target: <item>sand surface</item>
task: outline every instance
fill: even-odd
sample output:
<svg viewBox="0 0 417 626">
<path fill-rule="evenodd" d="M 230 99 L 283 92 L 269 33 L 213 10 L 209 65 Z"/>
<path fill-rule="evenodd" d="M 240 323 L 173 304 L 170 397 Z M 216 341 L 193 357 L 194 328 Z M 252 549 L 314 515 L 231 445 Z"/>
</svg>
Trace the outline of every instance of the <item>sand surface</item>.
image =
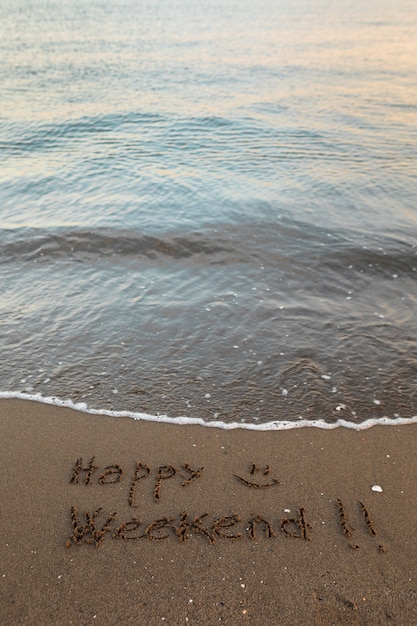
<svg viewBox="0 0 417 626">
<path fill-rule="evenodd" d="M 1 625 L 29 624 L 62 624 L 208 625 L 391 624 L 417 624 L 416 519 L 417 425 L 394 427 L 378 426 L 365 431 L 304 429 L 278 432 L 228 431 L 197 426 L 179 426 L 84 414 L 74 410 L 21 400 L 0 400 L 1 455 L 0 552 Z M 371 490 L 377 484 L 383 491 Z"/>
</svg>

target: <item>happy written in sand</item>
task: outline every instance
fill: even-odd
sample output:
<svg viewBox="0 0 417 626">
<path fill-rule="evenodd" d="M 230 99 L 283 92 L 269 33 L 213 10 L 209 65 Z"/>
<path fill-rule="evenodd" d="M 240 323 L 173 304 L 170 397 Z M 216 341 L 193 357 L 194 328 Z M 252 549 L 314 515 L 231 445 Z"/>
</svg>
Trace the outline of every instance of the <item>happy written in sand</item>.
<svg viewBox="0 0 417 626">
<path fill-rule="evenodd" d="M 80 489 L 94 484 L 103 488 L 120 483 L 125 484 L 126 504 L 131 512 L 130 516 L 113 511 L 105 511 L 101 506 L 81 511 L 75 506 L 71 506 L 69 516 L 72 531 L 65 546 L 88 544 L 98 546 L 108 539 L 127 541 L 147 540 L 158 542 L 171 538 L 184 543 L 193 536 L 199 536 L 209 543 L 214 545 L 218 540 L 237 541 L 246 539 L 255 540 L 261 537 L 269 540 L 281 537 L 309 541 L 313 539 L 313 525 L 309 522 L 306 506 L 299 506 L 291 517 L 273 515 L 269 517 L 258 513 L 245 516 L 234 512 L 226 515 L 218 515 L 207 512 L 193 513 L 182 511 L 175 515 L 160 515 L 153 519 L 144 520 L 135 514 L 139 506 L 137 495 L 140 486 L 148 485 L 146 492 L 151 504 L 160 504 L 166 485 L 174 484 L 181 489 L 190 489 L 192 485 L 205 479 L 205 468 L 185 462 L 175 465 L 168 464 L 152 467 L 141 461 L 134 462 L 130 473 L 117 463 L 100 467 L 93 456 L 86 460 L 79 456 L 71 468 L 70 484 Z M 242 472 L 231 474 L 229 479 L 245 487 L 245 504 L 251 492 L 276 492 L 281 482 L 271 471 L 270 466 L 251 463 Z M 343 499 L 337 498 L 334 513 L 340 536 L 348 540 L 351 547 L 358 550 L 358 545 L 352 541 L 355 529 L 349 522 Z M 356 502 L 356 510 L 362 521 L 361 531 L 376 537 L 377 532 L 369 510 L 363 502 Z M 379 552 L 385 552 L 383 544 L 378 546 Z"/>
</svg>

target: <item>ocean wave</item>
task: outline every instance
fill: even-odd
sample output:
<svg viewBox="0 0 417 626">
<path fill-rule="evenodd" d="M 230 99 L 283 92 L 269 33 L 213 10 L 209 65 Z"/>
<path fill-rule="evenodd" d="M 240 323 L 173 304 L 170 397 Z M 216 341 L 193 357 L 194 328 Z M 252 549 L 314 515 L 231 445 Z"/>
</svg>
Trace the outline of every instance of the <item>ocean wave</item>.
<svg viewBox="0 0 417 626">
<path fill-rule="evenodd" d="M 216 253 L 228 251 L 226 247 L 215 240 L 208 240 L 197 233 L 184 236 L 168 236 L 164 238 L 132 233 L 132 231 L 116 231 L 104 228 L 93 230 L 74 230 L 51 233 L 35 231 L 25 232 L 0 246 L 0 263 L 7 263 L 15 260 L 24 261 L 42 260 L 46 262 L 53 259 L 68 258 L 75 260 L 85 260 L 94 257 L 120 257 L 136 256 L 152 259 L 162 256 L 178 259 L 199 255 L 212 255 Z"/>
<path fill-rule="evenodd" d="M 0 264 L 31 262 L 35 260 L 45 262 L 63 259 L 82 262 L 105 257 L 119 258 L 134 257 L 152 260 L 165 257 L 176 260 L 187 259 L 206 259 L 209 263 L 254 262 L 281 267 L 292 261 L 296 267 L 319 268 L 326 274 L 333 272 L 344 272 L 348 269 L 361 273 L 373 274 L 396 273 L 407 275 L 417 272 L 417 246 L 392 236 L 367 238 L 365 246 L 362 237 L 350 232 L 325 230 L 306 223 L 255 224 L 248 221 L 238 226 L 231 224 L 216 224 L 201 231 L 168 232 L 157 235 L 145 234 L 133 229 L 99 228 L 86 229 L 78 228 L 47 230 L 28 228 L 0 230 Z"/>
<path fill-rule="evenodd" d="M 368 429 L 374 426 L 394 426 L 409 425 L 417 422 L 417 415 L 407 418 L 396 417 L 392 418 L 385 416 L 378 418 L 367 419 L 360 423 L 355 423 L 341 419 L 331 423 L 321 419 L 306 420 L 302 419 L 295 421 L 275 420 L 263 423 L 235 422 L 228 423 L 221 421 L 206 421 L 200 418 L 183 416 L 179 417 L 172 417 L 162 414 L 151 415 L 146 413 L 123 411 L 114 411 L 106 409 L 92 409 L 85 403 L 75 403 L 71 400 L 54 397 L 45 397 L 38 394 L 28 394 L 17 392 L 7 392 L 0 392 L 0 399 L 17 399 L 38 402 L 59 407 L 64 407 L 94 415 L 103 415 L 117 418 L 124 417 L 138 420 L 179 425 L 197 425 L 205 427 L 212 427 L 227 430 L 244 429 L 262 431 L 274 431 L 307 428 L 316 428 L 331 430 L 341 427 L 359 431 Z"/>
</svg>

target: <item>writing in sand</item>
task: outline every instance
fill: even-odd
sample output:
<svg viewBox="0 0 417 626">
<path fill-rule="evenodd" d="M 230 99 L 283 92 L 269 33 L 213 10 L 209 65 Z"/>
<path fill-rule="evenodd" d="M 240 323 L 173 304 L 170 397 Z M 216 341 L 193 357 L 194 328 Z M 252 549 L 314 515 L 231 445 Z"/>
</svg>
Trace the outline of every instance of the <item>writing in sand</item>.
<svg viewBox="0 0 417 626">
<path fill-rule="evenodd" d="M 160 515 L 154 519 L 143 520 L 134 514 L 139 507 L 138 494 L 141 486 L 148 485 L 147 490 L 142 489 L 142 499 L 144 492 L 151 500 L 150 505 L 160 504 L 165 485 L 175 483 L 181 489 L 186 489 L 197 482 L 205 479 L 205 467 L 193 467 L 187 462 L 175 465 L 167 464 L 153 468 L 141 461 L 134 462 L 129 473 L 120 464 L 103 465 L 100 469 L 93 455 L 89 460 L 78 458 L 71 468 L 70 484 L 80 488 L 95 485 L 105 488 L 120 483 L 125 483 L 126 508 L 130 510 L 130 516 L 110 510 L 106 512 L 101 506 L 81 511 L 75 506 L 71 506 L 69 516 L 72 532 L 66 542 L 66 546 L 86 544 L 99 546 L 107 539 L 130 541 L 147 540 L 158 542 L 172 538 L 184 544 L 192 536 L 200 536 L 212 545 L 218 540 L 232 541 L 282 538 L 310 541 L 314 538 L 314 529 L 309 520 L 306 507 L 301 505 L 292 510 L 284 509 L 286 516 L 255 513 L 246 516 L 233 512 L 226 515 L 218 515 L 207 512 L 192 513 L 181 511 L 173 515 Z M 368 507 L 360 501 L 346 503 L 339 497 L 332 502 L 334 517 L 340 536 L 348 540 L 351 547 L 358 550 L 358 545 L 353 541 L 354 533 L 364 533 L 376 537 L 377 531 Z M 281 481 L 272 474 L 269 466 L 250 463 L 244 472 L 232 474 L 227 478 L 245 487 L 244 502 L 247 503 L 250 492 L 274 492 L 275 501 Z M 354 510 L 361 521 L 360 529 L 355 527 L 348 520 L 347 510 Z M 377 546 L 380 552 L 385 552 L 386 548 L 382 544 Z M 142 501 L 140 508 L 145 509 Z"/>
</svg>

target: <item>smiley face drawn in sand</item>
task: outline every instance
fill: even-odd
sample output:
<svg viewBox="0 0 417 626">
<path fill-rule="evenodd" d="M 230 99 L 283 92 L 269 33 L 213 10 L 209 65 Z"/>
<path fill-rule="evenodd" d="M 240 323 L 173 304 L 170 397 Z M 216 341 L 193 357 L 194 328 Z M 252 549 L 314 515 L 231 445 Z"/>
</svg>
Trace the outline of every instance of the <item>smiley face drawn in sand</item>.
<svg viewBox="0 0 417 626">
<path fill-rule="evenodd" d="M 281 484 L 276 478 L 269 477 L 270 473 L 270 468 L 268 464 L 262 467 L 252 463 L 249 470 L 249 480 L 241 476 L 234 474 L 234 477 L 240 481 L 243 484 L 249 487 L 259 489 L 265 489 Z M 261 482 L 257 482 L 256 478 L 260 475 L 262 477 Z M 264 477 L 266 477 L 266 481 L 265 483 Z"/>
</svg>

